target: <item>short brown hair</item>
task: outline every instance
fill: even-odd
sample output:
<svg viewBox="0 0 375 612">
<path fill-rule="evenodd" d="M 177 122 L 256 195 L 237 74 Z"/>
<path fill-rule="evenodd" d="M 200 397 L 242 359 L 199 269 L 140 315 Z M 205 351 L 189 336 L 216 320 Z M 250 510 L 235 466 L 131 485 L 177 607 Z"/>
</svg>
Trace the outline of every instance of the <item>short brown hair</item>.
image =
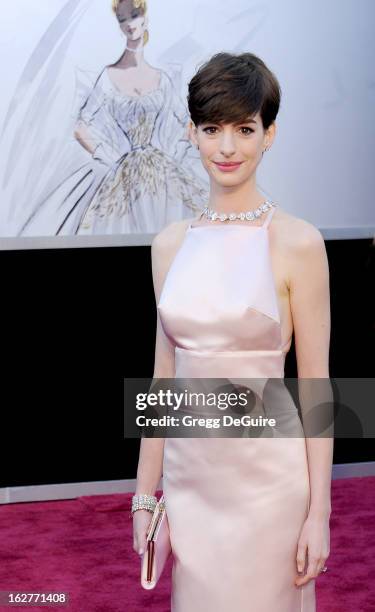
<svg viewBox="0 0 375 612">
<path fill-rule="evenodd" d="M 235 123 L 243 121 L 254 115 L 259 111 L 264 129 L 268 128 L 275 120 L 280 106 L 281 92 L 280 86 L 275 76 L 260 58 L 251 53 L 244 53 L 236 55 L 225 52 L 221 52 L 216 54 L 208 61 L 201 66 L 191 80 L 188 87 L 188 105 L 191 118 L 195 125 L 208 122 L 219 123 Z"/>
</svg>

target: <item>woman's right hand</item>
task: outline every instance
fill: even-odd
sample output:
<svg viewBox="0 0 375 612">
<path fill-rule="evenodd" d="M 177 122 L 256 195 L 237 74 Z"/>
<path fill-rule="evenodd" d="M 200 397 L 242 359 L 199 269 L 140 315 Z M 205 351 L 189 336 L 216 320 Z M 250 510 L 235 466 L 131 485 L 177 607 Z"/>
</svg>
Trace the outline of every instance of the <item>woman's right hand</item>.
<svg viewBox="0 0 375 612">
<path fill-rule="evenodd" d="M 147 531 L 151 521 L 152 517 L 152 513 L 145 509 L 141 509 L 135 511 L 133 515 L 133 547 L 134 551 L 140 555 L 144 553 L 146 549 L 146 543 Z"/>
</svg>

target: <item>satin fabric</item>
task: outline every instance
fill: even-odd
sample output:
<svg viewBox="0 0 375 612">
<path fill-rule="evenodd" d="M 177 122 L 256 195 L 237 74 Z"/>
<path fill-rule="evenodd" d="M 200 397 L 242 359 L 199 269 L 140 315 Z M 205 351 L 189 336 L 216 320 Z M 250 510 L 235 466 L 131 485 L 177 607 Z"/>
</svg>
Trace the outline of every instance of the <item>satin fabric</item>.
<svg viewBox="0 0 375 612">
<path fill-rule="evenodd" d="M 173 558 L 171 612 L 292 612 L 315 612 L 315 580 L 300 588 L 293 584 L 297 574 L 296 559 L 298 538 L 309 508 L 310 492 L 306 445 L 304 437 L 242 438 L 170 438 L 165 439 L 163 466 L 163 489 L 169 523 Z M 283 378 L 287 341 L 282 344 L 282 328 L 269 251 L 269 225 L 275 208 L 271 208 L 262 226 L 232 223 L 190 226 L 167 274 L 158 305 L 163 329 L 175 347 L 175 377 L 181 378 Z"/>
</svg>

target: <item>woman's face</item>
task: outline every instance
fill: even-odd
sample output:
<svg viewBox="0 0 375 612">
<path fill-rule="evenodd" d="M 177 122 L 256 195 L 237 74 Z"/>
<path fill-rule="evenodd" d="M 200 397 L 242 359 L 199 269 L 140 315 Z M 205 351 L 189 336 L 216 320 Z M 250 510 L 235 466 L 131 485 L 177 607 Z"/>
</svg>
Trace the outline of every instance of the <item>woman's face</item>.
<svg viewBox="0 0 375 612">
<path fill-rule="evenodd" d="M 135 41 L 142 37 L 146 28 L 145 17 L 141 8 L 134 8 L 132 0 L 124 0 L 119 3 L 116 14 L 121 30 L 128 39 Z"/>
<path fill-rule="evenodd" d="M 200 124 L 197 129 L 191 121 L 189 127 L 190 137 L 194 144 L 199 146 L 199 150 L 202 162 L 211 179 L 226 187 L 244 182 L 254 175 L 257 167 L 262 158 L 263 151 L 271 146 L 275 133 L 275 124 L 271 125 L 268 130 L 264 130 L 260 114 L 259 112 L 247 121 L 242 122 L 237 125 L 230 123 L 222 124 L 206 123 Z M 239 165 L 230 169 L 220 166 L 220 162 L 239 162 Z"/>
</svg>

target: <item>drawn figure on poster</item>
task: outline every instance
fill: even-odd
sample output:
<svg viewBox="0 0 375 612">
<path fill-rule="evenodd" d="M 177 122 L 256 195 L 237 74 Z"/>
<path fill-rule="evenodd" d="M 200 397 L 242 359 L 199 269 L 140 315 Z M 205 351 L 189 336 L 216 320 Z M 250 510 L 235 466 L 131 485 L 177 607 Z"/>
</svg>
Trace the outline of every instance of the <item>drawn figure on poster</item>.
<svg viewBox="0 0 375 612">
<path fill-rule="evenodd" d="M 146 4 L 145 0 L 113 0 L 113 7 L 121 29 L 127 39 L 127 47 L 122 57 L 114 64 L 105 68 L 80 113 L 80 124 L 75 133 L 82 144 L 95 158 L 108 164 L 110 168 L 79 224 L 78 233 L 156 232 L 171 221 L 191 216 L 208 201 L 206 187 L 191 171 L 186 170 L 181 162 L 190 145 L 185 128 L 188 120 L 187 112 L 174 88 L 172 80 L 166 72 L 150 66 L 143 58 L 143 48 L 148 39 Z M 101 137 L 101 121 L 105 122 L 105 116 L 112 115 L 115 127 L 125 134 L 130 144 L 130 150 L 113 164 L 111 144 Z M 95 143 L 90 143 L 91 125 L 97 139 Z M 104 109 L 104 119 L 97 116 Z"/>
<path fill-rule="evenodd" d="M 76 157 L 81 162 L 62 178 L 57 173 L 49 179 L 49 191 L 44 187 L 43 196 L 26 205 L 19 214 L 13 213 L 13 235 L 21 236 L 91 234 L 156 233 L 172 221 L 193 217 L 207 202 L 208 183 L 193 170 L 199 156 L 187 137 L 188 111 L 180 96 L 173 77 L 167 71 L 150 65 L 144 58 L 144 48 L 149 38 L 146 0 L 112 0 L 112 10 L 126 41 L 125 51 L 115 63 L 105 66 L 92 86 L 86 92 L 70 134 L 79 150 Z"/>
</svg>

